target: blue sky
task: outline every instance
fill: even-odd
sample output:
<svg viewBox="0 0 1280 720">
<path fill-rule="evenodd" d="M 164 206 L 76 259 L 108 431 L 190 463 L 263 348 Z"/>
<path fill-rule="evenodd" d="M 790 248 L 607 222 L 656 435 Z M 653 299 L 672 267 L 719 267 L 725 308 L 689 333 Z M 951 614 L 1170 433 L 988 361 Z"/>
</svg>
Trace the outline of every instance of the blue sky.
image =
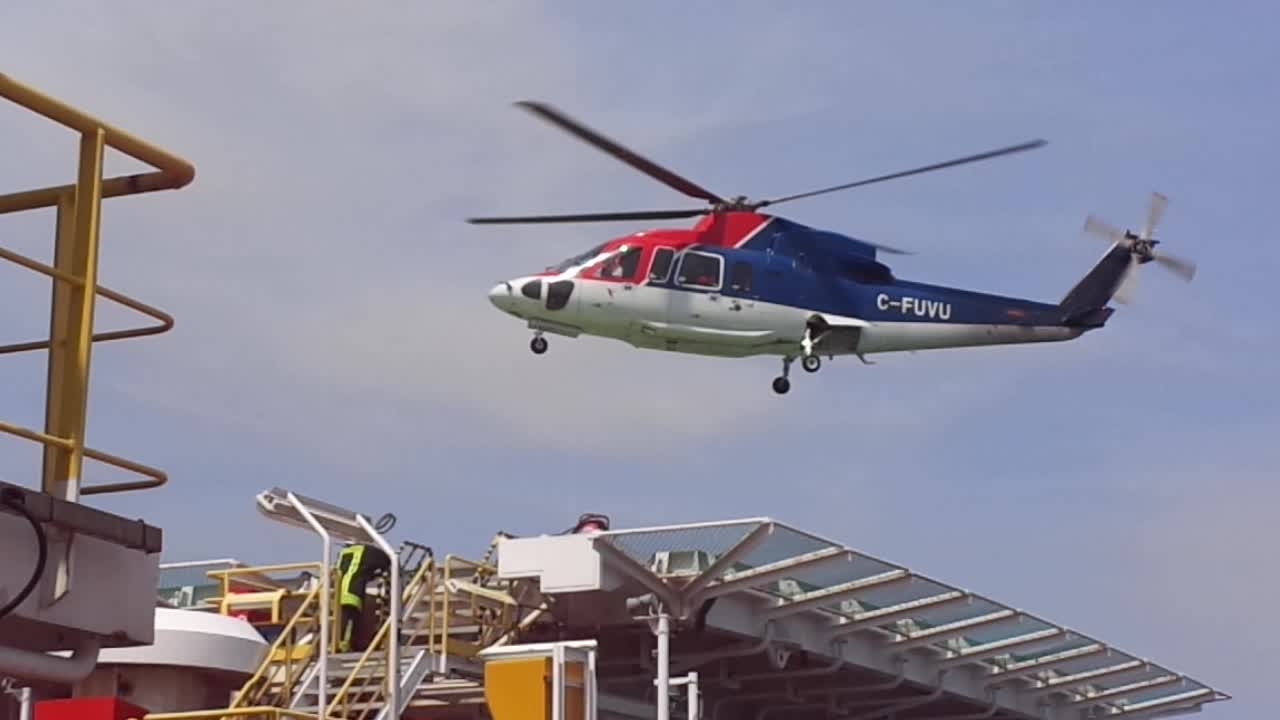
<svg viewBox="0 0 1280 720">
<path fill-rule="evenodd" d="M 739 3 L 734 12 L 670 3 L 563 10 L 531 4 L 383 4 L 348 14 L 336 5 L 113 4 L 111 10 L 49 2 L 10 11 L 0 30 L 2 70 L 192 159 L 198 179 L 181 192 L 111 201 L 104 207 L 102 281 L 176 314 L 173 333 L 96 349 L 89 435 L 92 445 L 164 467 L 173 479 L 166 489 L 96 503 L 166 527 L 166 560 L 233 555 L 252 561 L 304 559 L 315 551 L 311 537 L 258 518 L 252 495 L 275 484 L 401 519 L 394 535 L 479 555 L 494 531 L 556 532 L 584 511 L 608 512 L 619 526 L 768 514 L 1089 633 L 1230 691 L 1237 699 L 1209 710 L 1213 718 L 1259 717 L 1273 682 L 1275 573 L 1280 372 L 1271 287 L 1280 256 L 1270 210 L 1278 177 L 1275 9 L 1264 3 L 907 3 Z M 483 294 L 496 281 L 536 269 L 638 226 L 470 227 L 466 215 L 686 206 L 687 199 L 512 108 L 517 98 L 545 99 L 722 194 L 784 195 L 1044 136 L 1051 144 L 1033 153 L 785 205 L 786 216 L 917 252 L 890 262 L 901 277 L 1056 301 L 1106 248 L 1080 230 L 1089 212 L 1126 227 L 1140 225 L 1152 189 L 1171 198 L 1159 233 L 1168 248 L 1201 264 L 1191 286 L 1161 272 L 1143 272 L 1136 299 L 1103 330 L 1070 344 L 882 356 L 875 367 L 836 361 L 776 398 L 773 360 L 724 361 L 634 351 L 614 342 L 557 340 L 542 358 L 527 352 L 527 331 L 489 306 Z M 3 190 L 67 181 L 74 167 L 74 137 L 3 105 Z M 7 341 L 41 336 L 48 290 L 34 274 L 0 266 L 0 312 Z M 40 425 L 43 357 L 1 359 L 0 418 Z M 44 257 L 51 251 L 52 217 L 0 217 L 0 243 Z M 24 443 L 0 437 L 0 477 L 34 482 L 39 457 Z M 103 305 L 98 327 L 119 327 L 132 319 Z M 114 172 L 136 166 L 112 156 Z"/>
</svg>

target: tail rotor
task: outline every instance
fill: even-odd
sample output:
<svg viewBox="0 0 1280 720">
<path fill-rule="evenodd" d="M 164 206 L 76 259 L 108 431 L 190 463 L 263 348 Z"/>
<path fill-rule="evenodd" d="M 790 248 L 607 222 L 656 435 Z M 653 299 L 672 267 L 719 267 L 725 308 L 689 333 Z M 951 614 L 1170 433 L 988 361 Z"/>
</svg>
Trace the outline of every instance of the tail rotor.
<svg viewBox="0 0 1280 720">
<path fill-rule="evenodd" d="M 1153 192 L 1145 223 L 1139 235 L 1128 229 L 1121 230 L 1091 215 L 1085 220 L 1084 231 L 1124 247 L 1130 252 L 1131 260 L 1115 296 L 1116 301 L 1127 303 L 1131 301 L 1135 287 L 1135 269 L 1140 265 L 1154 261 L 1189 283 L 1195 275 L 1197 267 L 1194 262 L 1166 252 L 1155 250 L 1160 241 L 1153 238 L 1154 231 L 1168 204 L 1168 198 L 1161 193 Z"/>
</svg>

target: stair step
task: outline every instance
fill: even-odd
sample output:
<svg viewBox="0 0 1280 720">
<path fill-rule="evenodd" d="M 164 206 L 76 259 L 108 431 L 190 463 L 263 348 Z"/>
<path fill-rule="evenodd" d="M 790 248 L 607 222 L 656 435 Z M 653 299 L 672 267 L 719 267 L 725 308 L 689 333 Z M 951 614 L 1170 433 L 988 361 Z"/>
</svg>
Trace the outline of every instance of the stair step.
<svg viewBox="0 0 1280 720">
<path fill-rule="evenodd" d="M 407 708 L 436 708 L 460 705 L 475 705 L 485 703 L 485 698 L 481 695 L 476 697 L 461 698 L 455 701 L 432 698 L 414 698 L 408 703 Z M 350 711 L 356 713 L 364 711 L 379 711 L 387 704 L 383 702 L 355 702 L 347 706 Z M 318 708 L 314 705 L 300 706 L 294 709 L 300 712 L 315 715 L 319 715 Z M 368 716 L 372 717 L 372 713 Z"/>
<path fill-rule="evenodd" d="M 419 686 L 409 703 L 409 707 L 443 706 L 484 701 L 483 684 L 473 680 L 457 679 L 443 679 L 433 682 L 428 682 Z M 379 709 L 386 703 L 374 702 L 358 698 L 364 693 L 359 693 L 348 706 L 353 711 Z M 317 713 L 317 707 L 314 702 L 313 692 L 295 709 L 307 713 Z M 332 702 L 334 696 L 330 695 L 327 702 Z"/>
</svg>

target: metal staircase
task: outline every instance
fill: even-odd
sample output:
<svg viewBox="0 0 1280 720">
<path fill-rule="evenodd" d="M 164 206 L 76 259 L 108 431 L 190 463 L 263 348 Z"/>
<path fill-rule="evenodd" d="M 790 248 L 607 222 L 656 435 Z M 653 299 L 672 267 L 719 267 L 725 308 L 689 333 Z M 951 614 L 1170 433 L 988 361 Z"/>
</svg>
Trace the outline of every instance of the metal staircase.
<svg viewBox="0 0 1280 720">
<path fill-rule="evenodd" d="M 235 696 L 228 710 L 245 712 L 252 708 L 269 708 L 329 720 L 392 720 L 411 708 L 431 708 L 432 717 L 444 717 L 457 711 L 470 715 L 484 700 L 483 667 L 478 657 L 482 650 L 510 640 L 523 625 L 520 607 L 506 583 L 498 581 L 492 546 L 481 562 L 450 555 L 438 562 L 428 546 L 405 542 L 395 552 L 392 582 L 374 581 L 366 591 L 385 619 L 363 652 L 331 653 L 338 633 L 337 584 L 329 553 L 330 536 L 350 537 L 362 531 L 367 539 L 387 548 L 386 541 L 363 516 L 275 489 L 271 501 L 258 500 L 268 514 L 280 513 L 286 522 L 318 529 L 326 545 L 326 564 L 270 648 L 258 670 Z M 391 587 L 402 576 L 408 578 L 396 594 Z"/>
<path fill-rule="evenodd" d="M 397 706 L 393 712 L 387 678 L 390 621 L 384 623 L 364 654 L 337 657 L 337 667 L 330 668 L 331 698 L 324 717 L 358 720 L 390 720 L 411 707 L 432 707 L 436 715 L 484 702 L 481 666 L 474 660 L 481 650 L 491 645 L 509 625 L 517 621 L 515 603 L 505 589 L 494 582 L 495 570 L 492 566 L 448 555 L 440 565 L 429 559 L 406 589 L 402 605 Z M 294 709 L 316 712 L 314 690 L 308 702 L 299 703 Z"/>
</svg>

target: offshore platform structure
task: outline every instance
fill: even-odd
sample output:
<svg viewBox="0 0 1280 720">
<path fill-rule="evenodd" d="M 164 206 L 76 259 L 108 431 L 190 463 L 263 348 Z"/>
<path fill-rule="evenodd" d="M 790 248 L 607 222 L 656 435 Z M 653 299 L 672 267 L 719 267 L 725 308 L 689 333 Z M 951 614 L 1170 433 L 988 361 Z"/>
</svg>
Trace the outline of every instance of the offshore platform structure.
<svg viewBox="0 0 1280 720">
<path fill-rule="evenodd" d="M 480 559 L 437 554 L 422 543 L 402 542 L 395 549 L 385 536 L 388 523 L 277 487 L 258 494 L 257 506 L 266 517 L 312 531 L 320 540 L 321 561 L 250 567 L 229 559 L 162 566 L 162 595 L 178 615 L 244 616 L 262 635 L 258 662 L 243 662 L 229 702 L 219 706 L 154 709 L 141 720 L 210 720 L 239 717 L 345 720 L 649 720 L 712 720 L 786 718 L 880 720 L 993 718 L 1015 720 L 1146 719 L 1194 711 L 1228 696 L 1203 683 L 1071 629 L 765 517 L 638 529 L 591 528 L 527 537 L 499 533 Z M 338 540 L 373 544 L 395 558 L 386 577 L 369 588 L 377 630 L 363 649 L 335 653 L 338 593 L 331 549 Z M 190 634 L 185 642 L 209 646 L 200 655 L 206 663 L 220 642 Z M 190 572 L 201 565 L 223 565 L 198 576 Z M 157 662 L 135 656 L 127 662 L 152 666 Z"/>
<path fill-rule="evenodd" d="M 0 355 L 45 351 L 48 357 L 43 431 L 0 419 L 0 434 L 36 442 L 43 455 L 41 479 L 26 486 L 0 482 L 0 678 L 9 692 L 21 696 L 29 709 L 32 691 L 74 683 L 91 673 L 103 649 L 151 644 L 154 635 L 154 590 L 161 544 L 161 530 L 146 523 L 90 508 L 81 501 L 87 496 L 150 489 L 166 483 L 163 471 L 92 448 L 86 444 L 86 414 L 93 343 L 164 333 L 174 324 L 170 315 L 106 287 L 98 282 L 99 226 L 102 199 L 185 187 L 195 176 L 191 163 L 0 73 L 0 96 L 79 135 L 79 149 L 75 183 L 0 195 L 0 215 L 51 209 L 54 214 L 52 265 L 0 247 L 0 258 L 52 279 L 48 339 L 0 345 Z M 156 324 L 134 329 L 93 333 L 95 306 L 100 296 L 154 318 Z M 109 146 L 155 168 L 154 172 L 103 178 L 104 152 Z M 82 484 L 84 461 L 94 460 L 143 477 L 137 480 L 91 485 Z"/>
</svg>

